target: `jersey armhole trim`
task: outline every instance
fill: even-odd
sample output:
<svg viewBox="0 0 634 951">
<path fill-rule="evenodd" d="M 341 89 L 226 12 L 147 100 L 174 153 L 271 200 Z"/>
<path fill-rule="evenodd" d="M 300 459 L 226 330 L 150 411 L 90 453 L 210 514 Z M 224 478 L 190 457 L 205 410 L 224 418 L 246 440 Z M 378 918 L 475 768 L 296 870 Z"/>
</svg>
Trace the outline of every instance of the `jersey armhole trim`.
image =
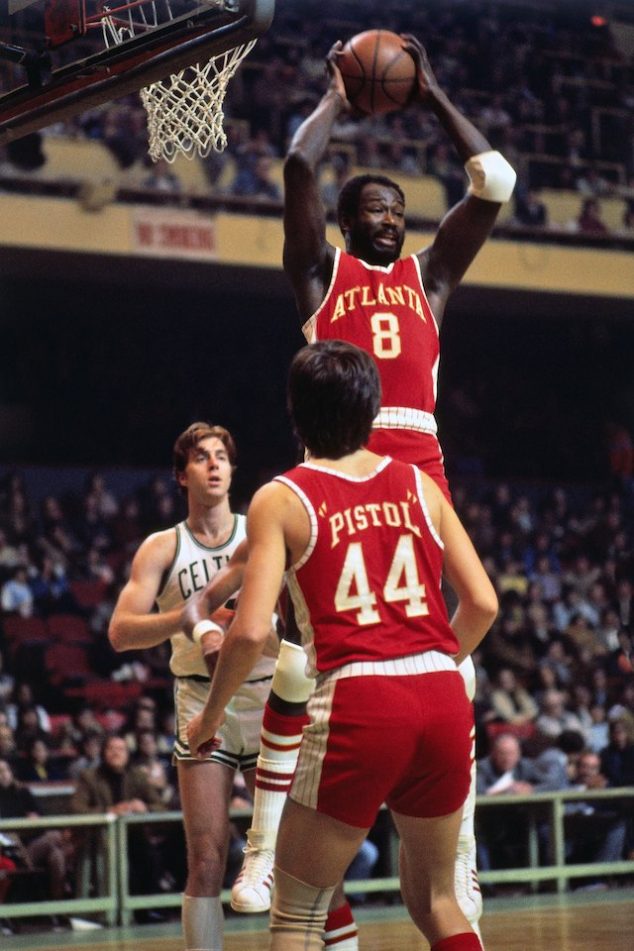
<svg viewBox="0 0 634 951">
<path fill-rule="evenodd" d="M 420 262 L 417 254 L 411 255 L 418 277 L 423 298 L 431 316 L 438 335 L 440 335 L 439 325 L 428 299 L 421 271 Z"/>
<path fill-rule="evenodd" d="M 283 484 L 293 492 L 303 505 L 309 518 L 310 526 L 310 536 L 308 544 L 303 554 L 300 559 L 289 567 L 287 571 L 291 570 L 296 571 L 306 563 L 312 554 L 317 543 L 318 531 L 318 523 L 316 514 L 313 505 L 300 487 L 291 480 L 284 476 L 277 476 L 274 480 Z"/>
<path fill-rule="evenodd" d="M 433 524 L 424 494 L 422 476 L 421 472 L 416 466 L 412 466 L 414 472 L 417 489 L 422 511 L 428 528 L 431 535 L 441 551 L 444 551 L 444 544 L 437 532 Z"/>
<path fill-rule="evenodd" d="M 181 528 L 186 523 L 182 522 L 175 525 L 174 530 L 176 538 L 176 546 L 174 555 L 170 564 L 163 572 L 158 590 L 155 599 L 155 604 L 163 594 L 176 564 L 179 556 L 181 545 Z"/>
<path fill-rule="evenodd" d="M 302 326 L 302 332 L 306 340 L 311 343 L 318 339 L 316 335 L 316 324 L 319 315 L 329 299 L 335 283 L 338 273 L 342 250 L 338 247 L 333 248 L 335 252 L 332 273 L 328 288 L 321 303 L 317 309 Z"/>
</svg>

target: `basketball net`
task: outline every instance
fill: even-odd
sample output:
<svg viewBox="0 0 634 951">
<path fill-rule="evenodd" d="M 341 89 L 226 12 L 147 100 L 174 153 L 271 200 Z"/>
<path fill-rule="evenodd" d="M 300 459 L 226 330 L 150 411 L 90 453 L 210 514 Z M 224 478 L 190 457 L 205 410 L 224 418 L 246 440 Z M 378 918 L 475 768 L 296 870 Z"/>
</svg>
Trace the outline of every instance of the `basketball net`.
<svg viewBox="0 0 634 951">
<path fill-rule="evenodd" d="M 197 154 L 203 159 L 213 150 L 221 153 L 228 144 L 224 124 L 223 106 L 228 84 L 242 62 L 256 43 L 255 39 L 211 57 L 207 63 L 190 65 L 181 71 L 141 89 L 140 94 L 147 116 L 149 155 L 155 162 L 162 159 L 172 163 L 180 153 L 190 159 Z M 119 10 L 126 10 L 123 17 L 113 15 L 105 8 L 100 18 L 104 41 L 108 48 L 118 46 L 139 33 L 156 28 L 158 24 L 155 0 L 132 0 Z M 220 0 L 205 0 L 212 6 Z"/>
<path fill-rule="evenodd" d="M 224 119 L 223 104 L 228 84 L 242 61 L 257 42 L 253 40 L 248 43 L 212 57 L 206 64 L 193 64 L 182 71 L 142 89 L 140 94 L 147 116 L 150 157 L 155 161 L 162 158 L 172 163 L 180 152 L 190 159 L 196 154 L 204 158 L 212 151 L 221 152 L 226 148 L 227 138 L 223 127 Z"/>
</svg>

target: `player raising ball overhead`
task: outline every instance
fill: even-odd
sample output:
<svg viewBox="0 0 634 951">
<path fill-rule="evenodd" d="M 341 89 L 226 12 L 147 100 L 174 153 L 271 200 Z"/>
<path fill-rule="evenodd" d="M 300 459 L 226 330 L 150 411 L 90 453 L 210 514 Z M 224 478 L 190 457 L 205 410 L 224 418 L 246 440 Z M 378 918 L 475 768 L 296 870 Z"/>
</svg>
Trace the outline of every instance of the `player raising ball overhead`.
<svg viewBox="0 0 634 951">
<path fill-rule="evenodd" d="M 319 104 L 293 136 L 285 163 L 284 266 L 293 288 L 307 341 L 338 338 L 355 344 L 371 354 L 379 370 L 382 398 L 368 448 L 417 465 L 432 477 L 448 499 L 450 495 L 434 416 L 439 362 L 439 328 L 448 300 L 492 230 L 502 204 L 510 199 L 517 176 L 507 161 L 451 102 L 438 84 L 423 45 L 414 36 L 401 36 L 403 48 L 414 60 L 416 77 L 408 101 L 433 112 L 465 165 L 465 196 L 444 216 L 430 245 L 407 257 L 400 257 L 405 235 L 406 198 L 399 184 L 382 175 L 355 176 L 344 185 L 338 200 L 338 222 L 346 245 L 343 251 L 326 240 L 326 213 L 320 198 L 317 169 L 327 150 L 335 121 L 352 110 L 339 66 L 343 46 L 337 42 L 328 55 L 329 85 Z M 463 912 L 476 929 L 481 912 L 481 897 L 477 882 L 474 833 L 475 775 L 465 808 L 456 861 L 456 893 Z M 471 698 L 475 690 L 473 663 L 468 657 L 460 667 Z M 283 715 L 278 696 L 276 714 L 279 722 Z"/>
</svg>

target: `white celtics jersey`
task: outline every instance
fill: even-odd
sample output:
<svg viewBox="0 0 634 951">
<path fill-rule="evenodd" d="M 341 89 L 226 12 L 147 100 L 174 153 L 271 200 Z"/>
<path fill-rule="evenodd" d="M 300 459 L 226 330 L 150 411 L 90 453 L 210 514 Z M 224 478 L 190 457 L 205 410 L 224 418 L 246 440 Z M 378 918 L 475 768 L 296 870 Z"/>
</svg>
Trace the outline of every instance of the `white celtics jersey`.
<svg viewBox="0 0 634 951">
<path fill-rule="evenodd" d="M 165 612 L 184 605 L 190 598 L 203 590 L 207 584 L 230 559 L 236 549 L 246 536 L 246 518 L 242 515 L 234 515 L 233 531 L 225 543 L 216 547 L 206 546 L 196 539 L 185 521 L 175 526 L 176 538 L 176 552 L 162 588 L 156 600 L 160 611 Z M 199 645 L 195 644 L 183 633 L 179 632 L 171 637 L 172 654 L 170 664 L 171 671 L 176 676 L 188 676 L 195 675 L 207 677 L 208 673 Z"/>
</svg>

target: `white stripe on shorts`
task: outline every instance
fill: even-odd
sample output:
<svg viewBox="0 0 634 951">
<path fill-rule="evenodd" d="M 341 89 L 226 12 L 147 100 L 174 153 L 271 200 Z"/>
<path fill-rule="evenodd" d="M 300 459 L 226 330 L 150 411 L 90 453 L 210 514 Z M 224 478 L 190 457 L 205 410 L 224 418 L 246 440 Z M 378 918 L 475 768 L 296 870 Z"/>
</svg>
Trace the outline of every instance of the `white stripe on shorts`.
<svg viewBox="0 0 634 951">
<path fill-rule="evenodd" d="M 352 677 L 369 676 L 401 676 L 416 675 L 444 671 L 457 671 L 457 667 L 453 658 L 449 655 L 439 651 L 432 650 L 418 654 L 382 661 L 364 661 L 352 662 L 340 668 L 318 674 L 317 685 L 321 684 L 326 679 L 336 681 Z"/>
</svg>

